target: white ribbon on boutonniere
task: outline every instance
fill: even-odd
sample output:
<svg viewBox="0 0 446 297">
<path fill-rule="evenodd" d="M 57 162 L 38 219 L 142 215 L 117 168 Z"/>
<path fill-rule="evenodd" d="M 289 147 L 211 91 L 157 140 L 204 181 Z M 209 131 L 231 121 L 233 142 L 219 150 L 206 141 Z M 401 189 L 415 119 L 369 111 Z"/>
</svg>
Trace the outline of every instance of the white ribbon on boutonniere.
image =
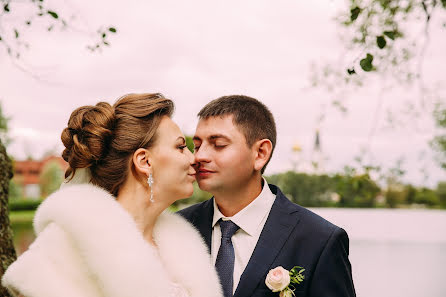
<svg viewBox="0 0 446 297">
<path fill-rule="evenodd" d="M 279 266 L 270 270 L 265 280 L 265 285 L 274 292 L 280 292 L 279 297 L 290 297 L 294 296 L 295 285 L 299 285 L 306 277 L 302 274 L 305 270 L 302 266 L 295 266 L 289 271 L 285 269 L 281 266 Z"/>
</svg>

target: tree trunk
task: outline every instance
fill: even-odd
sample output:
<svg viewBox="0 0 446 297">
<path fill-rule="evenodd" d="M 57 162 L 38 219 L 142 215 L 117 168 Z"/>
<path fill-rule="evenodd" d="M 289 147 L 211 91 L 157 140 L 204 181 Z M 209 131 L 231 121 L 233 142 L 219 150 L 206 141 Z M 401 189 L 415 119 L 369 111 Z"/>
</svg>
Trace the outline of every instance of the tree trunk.
<svg viewBox="0 0 446 297">
<path fill-rule="evenodd" d="M 1 262 L 0 269 L 0 278 L 2 277 L 4 272 L 7 268 L 16 258 L 16 253 L 13 244 L 13 237 L 9 219 L 8 198 L 9 182 L 13 175 L 11 161 L 7 155 L 5 148 L 0 139 L 0 258 Z M 0 296 L 10 297 L 11 296 L 6 289 L 0 286 Z"/>
</svg>

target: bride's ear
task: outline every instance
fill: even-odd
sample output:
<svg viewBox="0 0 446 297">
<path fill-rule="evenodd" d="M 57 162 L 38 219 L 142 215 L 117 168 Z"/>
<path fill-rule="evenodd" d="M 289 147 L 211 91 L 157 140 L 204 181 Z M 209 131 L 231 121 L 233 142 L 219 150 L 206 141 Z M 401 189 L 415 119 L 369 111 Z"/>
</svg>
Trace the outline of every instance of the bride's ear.
<svg viewBox="0 0 446 297">
<path fill-rule="evenodd" d="M 147 149 L 139 148 L 134 152 L 132 160 L 134 167 L 136 172 L 145 176 L 149 176 L 150 171 L 151 173 L 152 166 L 151 162 L 150 153 Z"/>
</svg>

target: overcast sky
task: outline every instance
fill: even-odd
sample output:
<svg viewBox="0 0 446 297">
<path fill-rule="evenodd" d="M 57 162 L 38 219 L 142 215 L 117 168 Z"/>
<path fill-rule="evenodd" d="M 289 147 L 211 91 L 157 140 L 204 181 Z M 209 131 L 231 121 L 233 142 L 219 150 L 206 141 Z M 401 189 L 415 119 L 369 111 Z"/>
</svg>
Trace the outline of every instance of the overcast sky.
<svg viewBox="0 0 446 297">
<path fill-rule="evenodd" d="M 347 51 L 338 38 L 342 32 L 332 19 L 344 5 L 343 1 L 154 1 L 83 1 L 49 2 L 60 15 L 77 15 L 73 22 L 78 29 L 60 32 L 57 28 L 49 34 L 37 24 L 22 36 L 32 45 L 30 49 L 23 52 L 20 64 L 37 76 L 39 81 L 15 66 L 2 47 L 0 53 L 0 98 L 5 114 L 10 117 L 10 134 L 15 141 L 8 147 L 9 153 L 19 159 L 31 155 L 37 158 L 50 149 L 62 150 L 60 134 L 73 110 L 79 106 L 104 100 L 112 103 L 123 94 L 135 92 L 160 92 L 174 100 L 176 107 L 174 119 L 187 135 L 194 134 L 197 113 L 205 103 L 222 95 L 245 94 L 259 99 L 271 109 L 277 121 L 278 137 L 277 148 L 266 174 L 281 172 L 292 168 L 292 146 L 297 142 L 302 148 L 301 159 L 305 161 L 310 158 L 316 128 L 320 127 L 322 150 L 326 156 L 325 167 L 328 172 L 340 171 L 344 165 L 351 164 L 362 148 L 367 147 L 371 152 L 370 158 L 375 164 L 391 168 L 399 158 L 404 158 L 403 168 L 408 170 L 404 180 L 420 185 L 434 186 L 440 180 L 446 180 L 446 174 L 435 163 L 428 143 L 435 133 L 433 123 L 426 117 L 415 126 L 406 123 L 389 129 L 386 120 L 386 109 L 403 109 L 406 100 L 416 93 L 415 89 L 397 88 L 383 98 L 381 109 L 375 114 L 379 100 L 379 81 L 348 96 L 348 115 L 343 115 L 330 106 L 334 94 L 327 91 L 309 88 L 312 64 L 322 65 Z M 446 64 L 445 30 L 433 30 L 430 44 L 426 53 L 424 71 L 427 81 L 443 83 L 441 75 Z M 109 39 L 112 45 L 101 53 L 90 53 L 84 47 L 92 41 L 92 37 L 79 31 L 94 31 L 101 25 L 118 27 L 118 34 Z M 324 110 L 327 114 L 325 120 L 318 125 L 318 118 Z M 422 168 L 430 174 L 426 180 Z"/>
</svg>

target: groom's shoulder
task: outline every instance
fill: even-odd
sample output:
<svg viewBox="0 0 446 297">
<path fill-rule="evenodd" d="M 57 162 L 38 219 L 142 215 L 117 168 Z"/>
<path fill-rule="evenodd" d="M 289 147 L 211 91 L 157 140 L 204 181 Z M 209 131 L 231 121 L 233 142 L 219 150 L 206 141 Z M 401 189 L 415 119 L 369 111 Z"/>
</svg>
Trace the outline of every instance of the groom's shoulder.
<svg viewBox="0 0 446 297">
<path fill-rule="evenodd" d="M 276 194 L 276 198 L 280 200 L 276 201 L 283 207 L 291 210 L 297 213 L 299 218 L 303 225 L 307 226 L 314 232 L 326 232 L 330 233 L 340 228 L 331 222 L 310 210 L 304 207 L 289 200 L 289 198 L 285 196 L 277 186 L 269 184 L 269 186 L 273 193 Z"/>
</svg>

